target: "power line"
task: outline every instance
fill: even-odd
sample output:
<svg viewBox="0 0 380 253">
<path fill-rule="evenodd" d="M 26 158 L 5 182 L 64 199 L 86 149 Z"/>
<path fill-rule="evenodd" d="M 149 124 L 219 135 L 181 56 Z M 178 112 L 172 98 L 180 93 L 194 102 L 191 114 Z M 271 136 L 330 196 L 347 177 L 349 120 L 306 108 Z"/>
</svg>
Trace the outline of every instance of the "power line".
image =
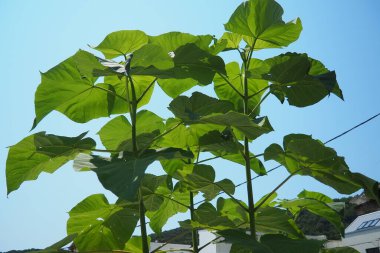
<svg viewBox="0 0 380 253">
<path fill-rule="evenodd" d="M 356 125 L 340 134 L 324 142 L 324 144 L 326 144 L 339 138 L 343 136 L 357 128 L 363 125 L 364 125 L 379 116 L 380 116 L 380 113 L 378 113 L 373 116 L 362 122 Z M 268 170 L 266 174 L 268 174 L 276 170 L 281 167 L 283 166 L 281 165 L 277 165 L 277 166 L 269 170 Z M 235 188 L 237 188 L 247 183 L 247 180 L 236 185 Z M 202 203 L 206 201 L 205 199 L 195 203 L 194 205 L 197 205 Z M 251 177 L 251 181 L 262 176 L 264 175 L 258 175 L 252 178 Z M 216 196 L 223 194 L 223 192 L 219 192 Z"/>
<path fill-rule="evenodd" d="M 380 116 L 380 113 L 378 113 L 373 116 L 362 122 L 356 125 L 340 134 L 324 142 L 324 144 L 326 144 L 335 140 L 347 134 L 357 128 L 363 125 L 364 125 L 379 116 Z M 267 171 L 267 175 L 268 174 L 276 170 L 282 166 L 283 165 L 277 165 L 277 166 Z M 237 188 L 247 183 L 247 180 L 236 185 L 235 188 Z M 207 201 L 206 200 L 206 199 L 194 203 L 194 205 L 197 205 L 202 203 Z M 264 175 L 258 175 L 252 178 L 251 179 L 252 182 L 253 180 L 263 176 Z M 223 192 L 219 192 L 216 196 L 223 194 Z M 149 224 L 149 222 L 148 222 L 144 224 Z M 137 225 L 137 227 L 139 226 L 141 225 Z"/>
<path fill-rule="evenodd" d="M 355 129 L 367 123 L 380 115 L 380 113 L 377 113 L 377 114 L 362 122 L 353 127 L 346 131 L 342 133 L 337 136 L 332 138 L 329 140 L 323 143 L 326 144 L 332 141 L 341 137 Z"/>
</svg>

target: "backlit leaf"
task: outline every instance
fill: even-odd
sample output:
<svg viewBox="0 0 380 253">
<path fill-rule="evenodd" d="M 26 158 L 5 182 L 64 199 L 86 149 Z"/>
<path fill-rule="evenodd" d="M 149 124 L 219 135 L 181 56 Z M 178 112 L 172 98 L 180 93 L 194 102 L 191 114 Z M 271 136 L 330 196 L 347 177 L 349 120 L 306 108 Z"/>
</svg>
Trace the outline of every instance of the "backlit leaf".
<svg viewBox="0 0 380 253">
<path fill-rule="evenodd" d="M 334 149 L 327 147 L 321 142 L 318 140 L 314 140 L 311 136 L 299 134 L 292 134 L 284 137 L 284 150 L 279 144 L 271 144 L 265 151 L 264 156 L 265 160 L 274 160 L 281 164 L 291 173 L 295 173 L 299 175 L 306 175 L 314 178 L 324 184 L 332 187 L 339 192 L 343 194 L 351 194 L 363 188 L 368 196 L 379 201 L 378 182 L 375 181 L 359 173 L 352 173 L 345 162 L 343 157 L 338 156 Z"/>
<path fill-rule="evenodd" d="M 106 58 L 112 58 L 134 52 L 143 46 L 148 43 L 148 36 L 144 32 L 137 30 L 122 30 L 120 31 L 113 32 L 106 36 L 104 40 L 100 44 L 94 48 L 104 54 Z"/>
<path fill-rule="evenodd" d="M 126 112 L 115 106 L 116 105 L 126 104 L 126 99 L 117 87 L 107 83 L 101 83 L 95 84 L 96 79 L 93 75 L 91 69 L 105 69 L 93 55 L 85 51 L 80 50 L 74 55 L 46 72 L 41 74 L 41 82 L 37 89 L 35 96 L 35 106 L 36 116 L 33 128 L 47 115 L 54 110 L 59 111 L 72 120 L 79 123 L 83 123 L 101 117 L 107 117 L 113 113 L 117 113 Z"/>
<path fill-rule="evenodd" d="M 162 227 L 167 223 L 168 219 L 178 213 L 182 213 L 187 211 L 190 204 L 190 193 L 185 189 L 187 188 L 182 187 L 180 183 L 177 183 L 172 191 L 166 187 L 158 187 L 156 193 L 165 196 L 161 205 L 160 204 L 160 208 L 154 211 L 149 211 L 145 213 L 150 220 L 150 226 L 154 232 L 159 233 L 162 231 Z"/>
<path fill-rule="evenodd" d="M 103 144 L 107 149 L 112 150 L 117 150 L 132 151 L 126 148 L 126 141 L 130 140 L 131 143 L 132 135 L 132 129 L 131 125 L 125 116 L 120 116 L 116 117 L 103 126 L 98 133 Z M 151 142 L 152 138 L 148 138 L 144 139 L 142 134 L 150 134 L 155 131 L 159 134 L 163 131 L 164 127 L 163 119 L 151 112 L 146 110 L 142 110 L 137 113 L 136 118 L 136 133 L 138 137 L 137 142 L 138 149 L 142 149 L 147 147 Z M 153 139 L 156 135 L 152 135 Z"/>
<path fill-rule="evenodd" d="M 125 244 L 131 236 L 136 226 L 138 219 L 138 215 L 133 211 L 114 204 L 110 204 L 103 194 L 96 194 L 88 197 L 76 205 L 69 213 L 70 217 L 67 223 L 67 233 L 70 234 L 77 233 L 78 235 L 74 240 L 75 246 L 80 251 L 107 250 L 123 249 Z"/>
<path fill-rule="evenodd" d="M 41 132 L 29 136 L 25 138 L 18 143 L 10 147 L 7 159 L 6 166 L 7 190 L 7 194 L 19 188 L 24 181 L 33 180 L 37 179 L 40 173 L 44 172 L 48 173 L 52 173 L 69 161 L 75 158 L 80 152 L 87 153 L 96 146 L 95 141 L 90 138 L 84 138 L 86 132 L 76 137 L 67 137 L 48 134 Z"/>
<path fill-rule="evenodd" d="M 250 47 L 254 45 L 254 49 L 271 48 L 277 48 L 287 46 L 291 43 L 297 40 L 302 29 L 302 25 L 299 19 L 286 23 L 282 20 L 283 10 L 281 6 L 274 0 L 250 0 L 244 2 L 240 5 L 238 7 L 225 25 L 225 30 L 245 36 L 245 40 Z"/>
</svg>

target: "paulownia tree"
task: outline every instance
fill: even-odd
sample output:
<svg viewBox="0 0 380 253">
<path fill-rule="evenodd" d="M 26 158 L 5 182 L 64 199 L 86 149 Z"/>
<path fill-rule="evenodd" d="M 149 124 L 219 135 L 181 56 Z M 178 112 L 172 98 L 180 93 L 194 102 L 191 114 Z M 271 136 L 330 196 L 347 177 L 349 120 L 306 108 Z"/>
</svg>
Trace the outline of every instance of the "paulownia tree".
<svg viewBox="0 0 380 253">
<path fill-rule="evenodd" d="M 284 104 L 285 99 L 290 105 L 298 107 L 311 106 L 331 94 L 343 99 L 334 71 L 330 71 L 319 61 L 303 53 L 286 53 L 264 60 L 254 58 L 256 51 L 287 46 L 298 39 L 303 26 L 299 18 L 289 22 L 282 21 L 283 9 L 273 0 L 250 0 L 239 5 L 225 25 L 226 31 L 220 39 L 206 34 L 199 36 L 178 32 L 171 32 L 156 36 L 149 36 L 142 31 L 126 30 L 111 33 L 94 49 L 102 53 L 103 57 L 81 50 L 41 75 L 41 82 L 35 94 L 35 118 L 33 129 L 51 111 L 58 111 L 77 123 L 84 123 L 98 118 L 116 115 L 97 132 L 101 141 L 100 147 L 84 133 L 72 138 L 40 132 L 30 135 L 9 148 L 6 170 L 8 194 L 18 189 L 24 181 L 37 179 L 41 172 L 52 173 L 72 159 L 77 170 L 94 172 L 103 186 L 118 197 L 117 203 L 110 203 L 103 194 L 91 195 L 76 205 L 69 213 L 70 217 L 67 223 L 67 237 L 46 250 L 54 251 L 71 242 L 82 252 L 98 251 L 149 252 L 149 239 L 146 229 L 146 216 L 152 230 L 159 233 L 170 217 L 180 212 L 190 212 L 189 219 L 181 222 L 181 226 L 193 230 L 192 252 L 199 252 L 197 229 L 209 229 L 232 244 L 231 252 L 261 252 L 266 253 L 289 252 L 336 252 L 347 249 L 325 250 L 321 241 L 307 240 L 294 221 L 302 210 L 307 210 L 326 219 L 344 235 L 344 227 L 338 212 L 341 207 L 321 193 L 302 191 L 296 199 L 288 200 L 277 199 L 276 191 L 294 175 L 309 176 L 345 195 L 363 189 L 369 197 L 379 200 L 377 182 L 359 173 L 352 173 L 342 157 L 334 150 L 308 135 L 292 134 L 285 136 L 282 145 L 272 144 L 261 154 L 252 154 L 249 145 L 262 135 L 274 131 L 268 118 L 260 115 L 260 108 L 267 97 L 273 95 Z M 290 175 L 261 199 L 254 199 L 252 174 L 265 175 L 266 171 L 261 156 L 265 161 L 274 160 L 286 168 Z M 247 202 L 234 197 L 235 185 L 230 179 L 215 180 L 216 170 L 206 162 L 213 159 L 225 159 L 241 165 L 246 175 Z M 140 107 L 148 103 L 157 84 L 173 100 L 168 107 L 175 117 L 165 119 Z M 217 99 L 196 91 L 189 97 L 180 94 L 197 85 L 213 85 Z M 146 170 L 154 161 L 159 161 L 166 175 L 147 174 Z M 222 57 L 225 51 L 236 52 L 237 61 L 225 63 Z M 205 202 L 195 208 L 194 199 L 195 194 L 203 194 Z M 139 222 L 142 236 L 132 236 Z M 214 204 L 210 203 L 222 191 L 228 198 L 219 197 Z M 199 160 L 201 151 L 209 156 L 204 160 Z M 162 249 L 150 249 L 155 253 Z"/>
</svg>

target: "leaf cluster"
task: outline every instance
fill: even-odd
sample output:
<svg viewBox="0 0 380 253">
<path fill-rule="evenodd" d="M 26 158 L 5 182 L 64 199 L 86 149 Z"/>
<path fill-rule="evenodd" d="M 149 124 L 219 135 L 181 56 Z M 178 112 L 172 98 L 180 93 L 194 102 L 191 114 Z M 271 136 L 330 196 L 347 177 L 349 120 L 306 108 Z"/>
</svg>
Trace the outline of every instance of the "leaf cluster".
<svg viewBox="0 0 380 253">
<path fill-rule="evenodd" d="M 97 132 L 102 143 L 97 143 L 84 133 L 72 138 L 40 132 L 30 135 L 9 148 L 6 171 L 8 194 L 18 189 L 23 182 L 37 179 L 42 172 L 53 173 L 70 160 L 74 160 L 74 168 L 79 171 L 89 171 L 96 174 L 101 184 L 119 199 L 110 204 L 103 194 L 94 194 L 81 201 L 69 213 L 70 217 L 67 223 L 67 237 L 63 241 L 73 241 L 79 251 L 103 251 L 148 252 L 150 239 L 147 235 L 145 217 L 150 218 L 149 227 L 158 234 L 170 218 L 178 213 L 190 212 L 190 219 L 180 222 L 181 227 L 192 230 L 193 251 L 197 253 L 197 229 L 210 229 L 232 244 L 231 252 L 305 252 L 320 252 L 322 242 L 307 240 L 295 221 L 304 210 L 324 218 L 343 235 L 344 229 L 337 205 L 332 205 L 332 200 L 321 193 L 303 191 L 294 199 L 277 199 L 277 190 L 295 175 L 310 176 L 344 194 L 350 194 L 362 188 L 373 199 L 379 200 L 377 182 L 359 173 L 352 173 L 341 156 L 318 140 L 304 134 L 291 134 L 284 137 L 283 146 L 272 144 L 261 154 L 250 153 L 249 143 L 274 130 L 267 116 L 261 115 L 260 108 L 268 96 L 273 96 L 283 103 L 298 107 L 310 106 L 332 94 L 344 99 L 334 71 L 329 70 L 320 62 L 303 53 L 286 53 L 264 60 L 253 58 L 255 51 L 271 48 L 283 48 L 297 40 L 302 29 L 301 19 L 285 22 L 282 18 L 283 10 L 275 0 L 250 0 L 239 5 L 225 26 L 226 31 L 219 39 L 209 35 L 194 35 L 178 32 L 171 32 L 155 36 L 136 30 L 125 30 L 109 33 L 99 45 L 91 48 L 103 54 L 102 58 L 87 51 L 81 50 L 41 75 L 41 82 L 36 91 L 34 128 L 53 111 L 58 111 L 74 122 L 83 123 L 103 117 L 113 117 Z M 288 177 L 260 200 L 254 202 L 251 181 L 251 172 L 261 176 L 266 174 L 264 161 L 273 160 L 284 166 L 289 173 Z M 217 170 L 206 162 L 219 157 L 244 166 L 246 172 L 248 203 L 234 196 L 236 186 L 228 177 L 218 181 L 216 176 Z M 148 103 L 157 85 L 173 99 L 168 108 L 173 114 L 172 118 L 164 119 L 152 112 L 140 108 Z M 217 97 L 212 97 L 197 91 L 190 96 L 181 95 L 196 85 L 213 85 Z M 165 175 L 146 174 L 146 170 L 153 162 L 160 162 Z M 224 52 L 232 50 L 238 54 L 238 61 L 225 63 L 222 57 Z M 195 195 L 203 195 L 204 203 L 196 207 L 193 200 Z M 139 220 L 142 237 L 132 236 Z M 209 158 L 199 161 L 200 154 L 204 154 Z M 211 202 L 223 192 L 227 197 L 220 197 Z"/>
</svg>

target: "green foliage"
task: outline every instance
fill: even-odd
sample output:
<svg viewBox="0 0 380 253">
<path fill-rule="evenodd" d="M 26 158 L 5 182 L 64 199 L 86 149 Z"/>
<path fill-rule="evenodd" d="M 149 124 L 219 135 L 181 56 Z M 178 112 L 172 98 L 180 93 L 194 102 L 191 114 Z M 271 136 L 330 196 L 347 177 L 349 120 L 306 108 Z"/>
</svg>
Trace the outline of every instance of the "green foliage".
<svg viewBox="0 0 380 253">
<path fill-rule="evenodd" d="M 80 153 L 88 153 L 96 145 L 95 141 L 90 138 L 84 138 L 86 132 L 76 137 L 67 137 L 48 134 L 44 132 L 41 132 L 28 136 L 18 143 L 10 147 L 6 166 L 7 188 L 8 194 L 13 191 L 19 188 L 24 181 L 37 179 L 37 178 L 41 172 L 53 173 L 64 164 L 73 159 Z"/>
<path fill-rule="evenodd" d="M 123 249 L 125 244 L 131 236 L 138 221 L 138 216 L 135 211 L 115 204 L 109 204 L 104 195 L 100 194 L 96 194 L 88 197 L 76 205 L 69 213 L 70 217 L 67 223 L 67 234 L 78 234 L 74 241 L 75 244 L 79 251 L 106 250 Z"/>
<path fill-rule="evenodd" d="M 149 217 L 152 230 L 159 234 L 169 218 L 178 213 L 190 212 L 190 219 L 179 223 L 192 231 L 193 252 L 197 252 L 196 230 L 200 228 L 213 230 L 232 244 L 231 252 L 275 253 L 280 252 L 321 252 L 321 242 L 306 240 L 296 221 L 306 210 L 325 219 L 343 233 L 343 224 L 338 213 L 340 207 L 321 193 L 304 191 L 294 200 L 278 200 L 276 191 L 294 175 L 310 176 L 344 194 L 350 194 L 362 188 L 368 196 L 380 202 L 377 182 L 359 173 L 351 173 L 343 157 L 319 141 L 302 134 L 285 135 L 283 147 L 277 144 L 270 145 L 263 154 L 257 155 L 251 153 L 249 143 L 274 130 L 267 116 L 260 116 L 261 109 L 267 97 L 273 95 L 283 103 L 286 99 L 291 106 L 302 107 L 313 105 L 332 93 L 343 100 L 343 95 L 337 82 L 335 72 L 329 70 L 320 62 L 301 53 L 286 53 L 264 60 L 252 57 L 255 51 L 267 48 L 282 48 L 297 40 L 302 29 L 301 20 L 287 22 L 282 21 L 283 9 L 275 0 L 250 0 L 239 5 L 225 25 L 226 31 L 220 39 L 209 35 L 194 35 L 178 32 L 171 32 L 151 37 L 138 29 L 112 32 L 94 49 L 102 53 L 107 60 L 82 50 L 41 75 L 41 82 L 35 94 L 35 119 L 33 128 L 52 111 L 59 111 L 74 122 L 80 123 L 117 114 L 97 132 L 105 149 L 96 148 L 96 143 L 82 134 L 76 137 L 47 135 L 43 132 L 30 135 L 9 149 L 6 170 L 8 193 L 18 189 L 24 181 L 36 179 L 41 172 L 52 173 L 71 159 L 77 170 L 95 172 L 101 184 L 119 198 L 115 204 L 109 204 L 103 194 L 90 195 L 70 211 L 67 226 L 68 237 L 52 247 L 53 252 L 64 243 L 73 240 L 78 251 L 102 251 L 123 250 L 127 252 L 148 252 L 150 239 L 147 235 L 145 217 Z M 267 173 L 260 155 L 266 160 L 274 160 L 286 168 L 291 175 L 254 204 L 251 180 L 251 170 L 260 176 Z M 248 203 L 235 198 L 235 184 L 229 179 L 216 180 L 217 171 L 204 161 L 220 158 L 244 165 L 246 174 Z M 168 108 L 175 118 L 163 119 L 152 112 L 138 109 L 149 102 L 156 84 L 173 99 Z M 217 99 L 196 91 L 189 97 L 181 94 L 197 85 L 204 86 L 213 83 Z M 147 175 L 146 170 L 155 160 L 160 162 L 166 175 Z M 235 50 L 240 58 L 229 63 L 223 62 L 223 51 Z M 193 197 L 201 193 L 205 199 L 199 207 L 195 206 Z M 141 237 L 132 236 L 140 219 Z M 222 192 L 229 198 L 218 198 L 215 205 L 210 202 Z M 199 162 L 200 152 L 205 152 L 208 158 Z M 125 58 L 119 62 L 110 61 L 121 57 Z M 100 156 L 98 152 L 109 153 L 109 156 Z M 256 232 L 262 233 L 261 239 L 256 238 Z"/>
</svg>

